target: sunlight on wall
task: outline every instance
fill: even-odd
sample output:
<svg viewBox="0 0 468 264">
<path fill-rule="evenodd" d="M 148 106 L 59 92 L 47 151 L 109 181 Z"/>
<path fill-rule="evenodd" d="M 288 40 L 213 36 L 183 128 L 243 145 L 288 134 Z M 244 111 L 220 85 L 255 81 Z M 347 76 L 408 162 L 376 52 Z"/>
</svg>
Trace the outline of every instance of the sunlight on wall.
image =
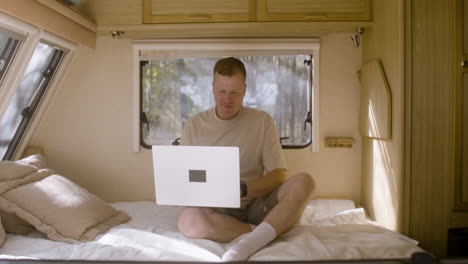
<svg viewBox="0 0 468 264">
<path fill-rule="evenodd" d="M 372 140 L 373 158 L 373 171 L 374 178 L 372 184 L 372 206 L 374 209 L 375 220 L 380 224 L 392 230 L 397 230 L 397 188 L 395 180 L 395 174 L 391 165 L 391 161 L 389 156 L 387 147 L 385 142 L 380 140 Z"/>
<path fill-rule="evenodd" d="M 405 119 L 405 88 L 404 33 L 405 1 L 401 0 L 394 1 L 373 1 L 373 23 L 372 30 L 368 30 L 363 36 L 364 49 L 362 62 L 367 63 L 377 59 L 381 61 L 388 84 L 388 91 L 391 96 L 389 113 L 391 117 L 388 130 L 392 138 L 388 140 L 380 140 L 363 136 L 363 161 L 362 165 L 363 173 L 362 178 L 363 190 L 362 194 L 364 205 L 368 210 L 370 216 L 381 225 L 396 231 L 403 231 L 404 209 L 403 191 L 404 173 Z M 373 105 L 374 108 L 382 105 Z"/>
<path fill-rule="evenodd" d="M 368 104 L 368 116 L 369 124 L 368 131 L 368 135 L 374 135 L 378 138 L 381 138 L 378 127 L 378 122 L 375 113 L 374 108 L 372 102 L 372 101 L 369 97 Z"/>
<path fill-rule="evenodd" d="M 397 217 L 398 213 L 397 211 L 398 203 L 397 188 L 395 181 L 396 174 L 392 165 L 392 160 L 389 154 L 388 146 L 390 146 L 390 132 L 385 133 L 388 129 L 388 121 L 385 117 L 389 118 L 386 112 L 384 106 L 375 95 L 367 97 L 364 103 L 367 112 L 366 121 L 367 128 L 363 132 L 370 138 L 371 148 L 371 169 L 373 173 L 371 187 L 371 200 L 373 211 L 373 216 L 378 223 L 392 230 L 398 229 Z M 377 90 L 373 86 L 374 94 Z"/>
<path fill-rule="evenodd" d="M 371 200 L 373 211 L 373 216 L 378 223 L 392 230 L 397 230 L 397 187 L 395 181 L 395 173 L 391 163 L 392 162 L 389 154 L 387 141 L 370 138 L 372 161 L 371 168 L 373 173 L 373 177 L 371 187 Z M 375 109 L 370 99 L 368 105 L 369 135 L 373 135 L 380 136 L 377 118 L 375 113 Z"/>
</svg>

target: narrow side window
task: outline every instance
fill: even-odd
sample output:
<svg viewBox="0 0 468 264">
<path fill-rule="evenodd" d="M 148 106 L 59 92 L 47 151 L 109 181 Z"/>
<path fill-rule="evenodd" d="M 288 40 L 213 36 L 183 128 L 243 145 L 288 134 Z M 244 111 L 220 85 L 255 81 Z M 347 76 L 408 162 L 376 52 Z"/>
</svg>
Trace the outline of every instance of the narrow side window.
<svg viewBox="0 0 468 264">
<path fill-rule="evenodd" d="M 0 154 L 3 160 L 8 160 L 12 158 L 37 110 L 40 103 L 46 93 L 48 87 L 63 57 L 65 52 L 45 42 L 39 42 L 18 86 L 15 90 L 14 94 L 7 107 L 5 113 L 0 121 Z"/>
<path fill-rule="evenodd" d="M 1 84 L 6 74 L 19 46 L 21 42 L 19 38 L 13 33 L 6 30 L 0 28 L 0 84 Z"/>
</svg>

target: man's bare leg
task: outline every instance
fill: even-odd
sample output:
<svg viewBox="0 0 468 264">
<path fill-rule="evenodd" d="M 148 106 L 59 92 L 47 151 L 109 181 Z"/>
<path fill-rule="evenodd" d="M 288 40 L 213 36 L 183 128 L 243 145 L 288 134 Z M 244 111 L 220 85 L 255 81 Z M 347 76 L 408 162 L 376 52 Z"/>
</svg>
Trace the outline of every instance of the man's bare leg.
<svg viewBox="0 0 468 264">
<path fill-rule="evenodd" d="M 312 177 L 307 174 L 296 174 L 282 185 L 278 193 L 278 203 L 269 213 L 265 218 L 264 221 L 270 224 L 276 231 L 278 236 L 279 236 L 290 230 L 297 222 L 302 215 L 305 208 L 310 200 L 315 187 L 315 183 Z"/>
<path fill-rule="evenodd" d="M 261 224 L 251 233 L 241 240 L 223 255 L 223 261 L 244 261 L 257 251 L 262 248 L 278 236 L 290 230 L 298 220 L 302 214 L 305 207 L 309 201 L 312 193 L 315 187 L 315 184 L 311 176 L 307 174 L 296 174 L 287 180 L 280 188 L 278 195 L 278 203 L 269 213 Z"/>
<path fill-rule="evenodd" d="M 212 208 L 200 208 L 190 207 L 184 209 L 178 219 L 178 227 L 180 232 L 185 236 L 189 238 L 198 238 L 207 239 L 219 242 L 228 242 L 241 235 L 252 231 L 251 226 L 247 223 L 242 222 L 230 216 L 215 212 Z"/>
</svg>

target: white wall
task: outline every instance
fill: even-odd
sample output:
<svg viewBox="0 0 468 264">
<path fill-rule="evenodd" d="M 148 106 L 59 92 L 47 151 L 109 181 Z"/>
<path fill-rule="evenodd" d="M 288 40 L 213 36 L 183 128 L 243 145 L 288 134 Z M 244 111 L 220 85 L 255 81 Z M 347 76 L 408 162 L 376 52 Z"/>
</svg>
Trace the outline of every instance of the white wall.
<svg viewBox="0 0 468 264">
<path fill-rule="evenodd" d="M 363 63 L 368 63 L 378 58 L 382 63 L 391 93 L 392 107 L 392 137 L 388 140 L 382 140 L 363 138 L 362 148 L 363 158 L 362 169 L 363 181 L 363 203 L 373 218 L 381 225 L 393 230 L 402 231 L 403 216 L 404 168 L 404 142 L 405 138 L 404 129 L 405 92 L 404 81 L 404 22 L 403 18 L 404 10 L 404 1 L 375 1 L 373 7 L 374 20 L 372 28 L 367 29 L 363 36 L 364 51 L 363 56 Z"/>
<path fill-rule="evenodd" d="M 151 154 L 149 150 L 142 149 L 139 153 L 132 152 L 132 58 L 131 41 L 127 39 L 115 40 L 109 37 L 98 37 L 95 50 L 83 47 L 80 51 L 49 111 L 33 137 L 29 145 L 42 147 L 50 167 L 108 201 L 154 200 Z M 361 49 L 352 47 L 349 34 L 330 34 L 322 38 L 320 61 L 320 152 L 313 153 L 308 149 L 286 151 L 290 172 L 307 171 L 313 175 L 317 183 L 316 197 L 348 198 L 360 203 L 361 197 L 361 147 L 358 128 L 359 104 L 359 86 L 356 73 L 360 67 L 362 59 Z M 357 141 L 352 149 L 332 149 L 323 147 L 325 136 L 352 136 Z"/>
<path fill-rule="evenodd" d="M 360 94 L 357 73 L 361 66 L 362 60 L 361 48 L 355 48 L 350 39 L 350 34 L 331 34 L 321 38 L 320 77 L 319 134 L 320 142 L 319 152 L 314 153 L 307 149 L 286 151 L 290 172 L 307 171 L 313 176 L 317 183 L 316 197 L 327 198 L 342 198 L 351 199 L 360 204 L 361 199 L 361 141 L 359 131 L 359 110 Z M 325 137 L 335 137 L 333 136 L 353 137 L 355 142 L 352 148 L 331 148 L 325 147 Z"/>
</svg>

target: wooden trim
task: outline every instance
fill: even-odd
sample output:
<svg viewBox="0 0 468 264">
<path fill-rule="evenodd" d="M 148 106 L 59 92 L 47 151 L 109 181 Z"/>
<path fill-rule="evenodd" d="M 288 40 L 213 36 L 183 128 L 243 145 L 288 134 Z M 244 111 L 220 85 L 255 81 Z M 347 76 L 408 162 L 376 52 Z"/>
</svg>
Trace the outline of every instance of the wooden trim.
<svg viewBox="0 0 468 264">
<path fill-rule="evenodd" d="M 268 6 L 267 0 L 258 0 L 258 21 L 367 21 L 371 20 L 371 0 L 363 0 L 366 7 L 362 12 L 350 13 L 346 13 L 330 12 L 324 13 L 320 12 L 314 13 L 272 13 L 268 12 L 267 4 Z"/>
<path fill-rule="evenodd" d="M 151 14 L 152 6 L 151 0 L 143 0 L 143 5 L 142 9 L 143 15 L 143 23 L 152 23 L 152 18 Z"/>
<path fill-rule="evenodd" d="M 363 17 L 365 17 L 368 19 L 362 19 L 365 20 L 372 20 L 372 11 L 373 5 L 372 0 L 366 0 L 365 7 L 366 5 L 366 9 L 363 13 Z"/>
<path fill-rule="evenodd" d="M 256 5 L 255 0 L 248 0 L 248 13 L 216 14 L 190 14 L 168 15 L 152 15 L 152 4 L 151 0 L 143 0 L 143 23 L 151 24 L 154 23 L 196 23 L 219 22 L 242 22 L 255 21 L 256 12 Z M 252 6 L 255 9 L 251 10 Z"/>
<path fill-rule="evenodd" d="M 464 25 L 463 20 L 463 2 L 460 0 L 455 0 L 453 21 L 454 19 L 454 50 L 453 54 L 454 62 L 454 100 L 453 105 L 454 119 L 455 121 L 454 128 L 454 166 L 453 193 L 453 209 L 456 211 L 468 211 L 468 202 L 463 202 L 462 195 L 463 195 L 462 190 L 462 144 L 463 140 L 462 137 L 463 115 L 462 111 L 463 101 L 463 84 L 464 74 L 468 74 L 468 68 L 460 66 L 461 60 L 468 60 L 468 55 L 464 54 L 463 45 L 463 29 Z"/>
<path fill-rule="evenodd" d="M 124 31 L 125 33 L 120 38 L 125 39 L 180 38 L 214 38 L 265 37 L 316 37 L 332 33 L 343 33 L 345 32 L 354 33 L 357 27 L 367 28 L 372 27 L 372 22 L 330 22 L 325 23 L 321 22 L 248 22 L 226 23 L 195 23 L 189 24 L 185 23 L 171 24 L 155 24 L 98 26 L 98 36 L 109 36 L 109 32 L 116 31 Z"/>
<path fill-rule="evenodd" d="M 268 0 L 257 0 L 257 20 L 260 21 L 268 21 L 269 19 L 267 9 L 267 5 L 266 1 Z"/>
<path fill-rule="evenodd" d="M 400 9 L 399 7 L 398 19 L 399 23 L 398 30 L 399 34 L 398 51 L 399 56 L 398 63 L 399 67 L 398 74 L 398 78 L 397 85 L 402 88 L 399 93 L 400 95 L 399 104 L 402 111 L 400 114 L 396 111 L 393 117 L 394 121 L 392 123 L 392 137 L 399 140 L 400 147 L 398 152 L 399 158 L 394 160 L 400 160 L 399 172 L 400 170 L 400 176 L 398 180 L 398 204 L 397 231 L 402 233 L 405 214 L 405 187 L 404 183 L 405 175 L 405 157 L 404 159 L 405 151 L 405 93 L 406 89 L 405 82 L 406 78 L 405 73 L 406 66 L 405 61 L 405 41 L 406 37 L 405 32 L 405 10 L 406 12 L 405 4 L 406 0 L 398 0 Z M 395 107 L 396 101 L 392 99 L 391 106 Z M 373 6 L 371 1 L 370 9 L 371 7 L 371 16 Z M 399 117 L 399 125 L 396 124 Z"/>
<path fill-rule="evenodd" d="M 257 19 L 257 0 L 249 0 L 249 8 L 248 21 L 253 22 L 255 22 Z"/>
<path fill-rule="evenodd" d="M 194 14 L 192 15 L 161 15 L 155 16 L 151 15 L 148 19 L 145 15 L 145 23 L 197 23 L 218 22 L 232 22 L 236 21 L 241 22 L 249 20 L 249 14 Z"/>
<path fill-rule="evenodd" d="M 404 152 L 404 162 L 403 160 L 404 175 L 403 179 L 404 183 L 403 217 L 402 230 L 403 234 L 409 235 L 410 231 L 411 209 L 411 203 L 410 199 L 411 195 L 411 165 L 412 157 L 411 159 L 412 147 L 412 109 L 411 105 L 412 99 L 412 47 L 412 16 L 411 18 L 412 10 L 412 1 L 405 1 L 405 27 L 404 25 L 405 33 L 405 48 L 404 46 L 405 74 L 404 80 L 405 86 L 405 121 Z"/>
<path fill-rule="evenodd" d="M 455 210 L 462 210 L 463 208 L 461 201 L 461 189 L 456 187 L 461 185 L 461 135 L 461 100 L 460 96 L 463 84 L 462 77 L 463 79 L 463 72 L 459 70 L 458 65 L 455 65 L 454 78 L 454 101 L 453 105 L 454 107 L 455 129 L 455 139 L 454 145 L 455 149 L 454 162 L 454 169 L 453 190 L 454 194 L 452 198 L 453 208 Z M 461 0 L 455 0 L 454 15 L 454 53 L 453 51 L 454 62 L 463 59 L 462 44 L 463 38 L 462 25 L 463 21 L 462 20 L 463 6 Z"/>
</svg>

